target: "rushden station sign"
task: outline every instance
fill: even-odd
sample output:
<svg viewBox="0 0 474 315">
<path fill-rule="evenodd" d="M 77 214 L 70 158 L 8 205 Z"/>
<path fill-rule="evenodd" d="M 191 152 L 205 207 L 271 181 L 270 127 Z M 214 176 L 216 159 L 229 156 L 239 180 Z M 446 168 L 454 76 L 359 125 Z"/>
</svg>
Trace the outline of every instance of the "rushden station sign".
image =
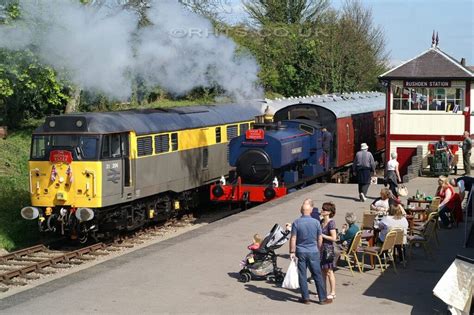
<svg viewBox="0 0 474 315">
<path fill-rule="evenodd" d="M 451 81 L 437 81 L 419 80 L 413 81 L 415 80 L 405 80 L 404 83 L 404 87 L 421 88 L 438 88 L 451 87 Z"/>
</svg>

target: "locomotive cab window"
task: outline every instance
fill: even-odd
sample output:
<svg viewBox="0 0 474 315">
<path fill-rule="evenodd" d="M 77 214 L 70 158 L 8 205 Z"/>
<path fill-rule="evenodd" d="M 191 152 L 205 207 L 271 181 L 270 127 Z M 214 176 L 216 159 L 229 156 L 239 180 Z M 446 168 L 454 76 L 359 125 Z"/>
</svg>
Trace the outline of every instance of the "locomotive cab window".
<svg viewBox="0 0 474 315">
<path fill-rule="evenodd" d="M 216 143 L 220 143 L 222 139 L 221 138 L 221 127 L 216 127 L 215 132 L 216 139 Z"/>
<path fill-rule="evenodd" d="M 66 150 L 72 153 L 74 160 L 96 160 L 98 155 L 98 146 L 99 138 L 98 136 L 90 135 L 85 136 L 71 134 L 73 135 L 34 135 L 32 141 L 30 156 L 31 160 L 49 160 L 49 153 L 54 150 Z"/>
<path fill-rule="evenodd" d="M 119 158 L 122 156 L 121 151 L 121 138 L 120 134 L 115 134 L 111 135 L 105 135 L 103 136 L 102 145 L 102 159 Z"/>
<path fill-rule="evenodd" d="M 171 136 L 171 147 L 172 151 L 174 151 L 178 150 L 178 133 L 172 133 Z"/>
<path fill-rule="evenodd" d="M 306 125 L 300 125 L 299 129 L 300 127 L 300 131 L 301 130 L 310 134 L 314 134 L 314 128 L 311 127 Z"/>
</svg>

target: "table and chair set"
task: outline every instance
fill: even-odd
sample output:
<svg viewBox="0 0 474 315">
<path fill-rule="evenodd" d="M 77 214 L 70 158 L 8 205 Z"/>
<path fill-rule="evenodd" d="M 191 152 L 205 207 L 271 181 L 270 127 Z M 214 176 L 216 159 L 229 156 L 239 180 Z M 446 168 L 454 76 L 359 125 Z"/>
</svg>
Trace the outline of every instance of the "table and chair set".
<svg viewBox="0 0 474 315">
<path fill-rule="evenodd" d="M 438 230 L 439 228 L 439 218 L 438 209 L 441 199 L 437 197 L 430 200 L 410 198 L 407 202 L 406 213 L 405 217 L 409 224 L 406 234 L 403 228 L 393 228 L 387 233 L 382 243 L 378 237 L 380 231 L 377 223 L 379 220 L 377 211 L 368 211 L 364 212 L 360 231 L 355 236 L 349 247 L 343 250 L 341 256 L 347 263 L 352 275 L 354 275 L 353 268 L 353 263 L 357 268 L 361 274 L 366 268 L 365 260 L 368 255 L 370 265 L 374 270 L 377 264 L 382 273 L 386 270 L 391 262 L 395 272 L 397 272 L 395 258 L 398 257 L 403 266 L 406 267 L 407 258 L 404 252 L 408 251 L 408 258 L 411 258 L 413 247 L 423 247 L 426 257 L 432 257 L 431 243 L 435 242 L 439 246 Z M 358 258 L 362 255 L 362 259 Z"/>
</svg>

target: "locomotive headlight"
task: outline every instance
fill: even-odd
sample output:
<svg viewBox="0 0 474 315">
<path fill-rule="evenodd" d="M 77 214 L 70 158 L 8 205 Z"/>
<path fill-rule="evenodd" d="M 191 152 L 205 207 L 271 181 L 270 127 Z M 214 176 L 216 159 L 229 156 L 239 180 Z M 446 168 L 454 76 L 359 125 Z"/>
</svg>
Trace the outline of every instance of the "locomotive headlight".
<svg viewBox="0 0 474 315">
<path fill-rule="evenodd" d="M 30 206 L 28 206 L 21 209 L 21 215 L 24 219 L 29 220 L 33 220 L 39 217 L 39 212 L 38 208 Z"/>
<path fill-rule="evenodd" d="M 76 218 L 81 222 L 89 221 L 93 219 L 94 217 L 94 213 L 92 209 L 88 208 L 78 208 L 75 213 Z"/>
<path fill-rule="evenodd" d="M 49 127 L 54 128 L 56 124 L 54 120 L 50 120 L 52 121 L 49 121 Z"/>
<path fill-rule="evenodd" d="M 79 120 L 77 122 L 76 120 L 76 125 L 79 129 L 80 128 L 83 126 L 83 121 Z"/>
</svg>

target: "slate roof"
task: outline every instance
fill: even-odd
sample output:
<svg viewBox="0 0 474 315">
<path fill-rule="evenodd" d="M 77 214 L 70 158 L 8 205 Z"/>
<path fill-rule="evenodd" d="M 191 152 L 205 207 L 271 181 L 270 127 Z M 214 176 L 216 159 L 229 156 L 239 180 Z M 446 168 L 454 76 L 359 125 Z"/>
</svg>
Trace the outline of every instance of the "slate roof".
<svg viewBox="0 0 474 315">
<path fill-rule="evenodd" d="M 474 75 L 473 71 L 467 67 L 462 65 L 459 61 L 440 50 L 438 47 L 433 47 L 416 57 L 398 66 L 379 76 L 379 79 L 402 79 L 406 78 L 427 79 L 464 79 L 474 79 Z"/>
<path fill-rule="evenodd" d="M 280 99 L 266 102 L 274 114 L 279 110 L 288 106 L 301 104 L 319 106 L 327 109 L 333 112 L 337 118 L 346 117 L 356 114 L 372 111 L 379 111 L 385 109 L 385 94 L 378 92 L 364 92 L 360 93 L 354 93 L 326 95 L 318 95 L 296 98 Z"/>
</svg>

